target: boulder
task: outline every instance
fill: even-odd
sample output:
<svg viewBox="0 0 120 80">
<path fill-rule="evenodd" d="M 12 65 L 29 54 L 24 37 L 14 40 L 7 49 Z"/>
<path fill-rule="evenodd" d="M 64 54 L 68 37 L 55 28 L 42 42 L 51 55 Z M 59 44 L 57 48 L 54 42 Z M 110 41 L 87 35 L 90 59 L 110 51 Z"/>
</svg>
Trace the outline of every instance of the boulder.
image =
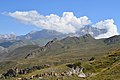
<svg viewBox="0 0 120 80">
<path fill-rule="evenodd" d="M 6 77 L 8 76 L 9 77 L 16 77 L 17 75 L 16 71 L 14 69 L 9 69 L 6 73 L 2 74 Z"/>
</svg>

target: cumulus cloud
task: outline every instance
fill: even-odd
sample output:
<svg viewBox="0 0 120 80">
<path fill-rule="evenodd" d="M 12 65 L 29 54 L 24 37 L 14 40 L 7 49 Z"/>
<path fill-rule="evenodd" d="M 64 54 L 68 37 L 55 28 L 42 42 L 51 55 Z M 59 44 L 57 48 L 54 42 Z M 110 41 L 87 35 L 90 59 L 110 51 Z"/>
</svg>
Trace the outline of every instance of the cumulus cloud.
<svg viewBox="0 0 120 80">
<path fill-rule="evenodd" d="M 61 17 L 57 15 L 53 14 L 52 14 L 45 16 L 44 16 L 40 14 L 36 11 L 32 11 L 24 12 L 17 11 L 12 13 L 11 12 L 7 14 L 10 16 L 26 24 L 30 24 L 34 25 L 43 29 L 55 30 L 59 32 L 66 33 L 75 33 L 78 28 L 81 28 L 85 26 L 83 25 L 87 25 L 90 23 L 90 19 L 89 21 L 88 18 L 85 16 L 78 18 L 75 16 L 74 15 L 72 12 L 64 12 Z"/>
<path fill-rule="evenodd" d="M 46 16 L 40 14 L 36 11 L 35 10 L 31 11 L 23 11 L 9 12 L 8 15 L 23 23 L 28 24 L 35 25 L 33 26 L 39 27 L 43 29 L 55 30 L 59 32 L 65 33 L 69 34 L 67 33 L 73 33 L 75 34 L 80 31 L 81 31 L 83 35 L 85 33 L 89 30 L 86 30 L 86 26 L 89 25 L 90 25 L 92 30 L 91 30 L 90 34 L 91 32 L 93 36 L 98 39 L 99 38 L 104 38 L 109 37 L 115 35 L 117 35 L 118 34 L 116 25 L 114 24 L 114 20 L 112 19 L 110 19 L 98 22 L 99 23 L 93 24 L 91 26 L 91 20 L 89 20 L 87 16 L 80 17 L 76 17 L 73 13 L 74 12 L 63 12 L 62 16 L 59 16 L 55 14 L 46 15 Z M 99 33 L 96 35 L 94 34 Z"/>
<path fill-rule="evenodd" d="M 108 20 L 101 21 L 91 26 L 98 29 L 101 31 L 103 30 L 107 30 L 106 31 L 102 33 L 95 37 L 97 39 L 102 38 L 106 38 L 116 35 L 118 35 L 117 28 L 115 24 L 114 25 L 114 20 L 112 19 L 106 19 Z"/>
</svg>

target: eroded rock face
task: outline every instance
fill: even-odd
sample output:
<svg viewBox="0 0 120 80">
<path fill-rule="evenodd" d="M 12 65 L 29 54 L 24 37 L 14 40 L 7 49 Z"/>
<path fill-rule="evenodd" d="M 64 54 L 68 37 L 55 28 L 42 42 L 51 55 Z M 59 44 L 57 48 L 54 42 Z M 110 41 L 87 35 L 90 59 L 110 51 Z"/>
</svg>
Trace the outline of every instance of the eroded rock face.
<svg viewBox="0 0 120 80">
<path fill-rule="evenodd" d="M 39 48 L 34 50 L 28 54 L 25 58 L 25 59 L 34 58 L 38 53 L 46 51 L 47 49 L 51 47 L 51 46 L 57 39 L 58 38 L 54 38 L 53 40 L 48 42 L 45 46 L 41 47 L 39 47 Z"/>
<path fill-rule="evenodd" d="M 44 65 L 36 66 L 35 66 L 23 69 L 18 69 L 17 67 L 13 69 L 9 69 L 7 72 L 2 74 L 2 76 L 7 77 L 16 77 L 17 75 L 26 74 L 36 70 L 40 70 L 45 68 L 49 68 L 51 66 L 47 64 Z"/>
<path fill-rule="evenodd" d="M 83 78 L 87 76 L 83 73 L 83 68 L 81 68 L 80 73 L 79 71 L 78 77 L 79 77 Z"/>
<path fill-rule="evenodd" d="M 5 76 L 12 77 L 16 77 L 17 75 L 16 71 L 14 69 L 10 69 L 5 73 L 2 75 L 4 76 L 7 77 Z"/>
<path fill-rule="evenodd" d="M 48 48 L 52 46 L 51 45 L 58 39 L 56 38 L 52 39 L 54 40 L 48 42 L 44 47 Z"/>
<path fill-rule="evenodd" d="M 68 76 L 72 76 L 72 74 L 76 74 L 78 77 L 82 78 L 86 77 L 86 74 L 84 74 L 83 69 L 84 68 L 80 67 L 77 66 L 76 68 L 74 67 L 71 68 L 71 71 L 68 71 L 67 74 Z"/>
<path fill-rule="evenodd" d="M 49 68 L 51 66 L 49 65 L 45 64 L 47 65 L 34 66 L 29 68 L 21 69 L 20 70 L 18 73 L 21 74 L 26 74 L 36 70 L 40 70 L 45 68 Z"/>
</svg>

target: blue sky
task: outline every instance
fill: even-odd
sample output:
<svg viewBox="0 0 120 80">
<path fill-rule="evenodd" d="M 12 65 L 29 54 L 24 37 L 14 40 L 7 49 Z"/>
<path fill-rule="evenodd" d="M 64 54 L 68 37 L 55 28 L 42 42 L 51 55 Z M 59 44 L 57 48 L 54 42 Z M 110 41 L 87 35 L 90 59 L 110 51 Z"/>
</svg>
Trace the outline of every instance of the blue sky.
<svg viewBox="0 0 120 80">
<path fill-rule="evenodd" d="M 36 27 L 33 25 L 29 25 L 23 24 L 18 21 L 17 21 L 11 17 L 3 14 L 5 12 L 9 13 L 7 12 L 24 11 L 28 11 L 35 10 L 39 13 L 43 15 L 55 14 L 59 16 L 60 16 L 64 13 L 62 12 L 73 12 L 75 16 L 79 17 L 83 16 L 87 16 L 92 22 L 93 23 L 100 22 L 98 21 L 109 19 L 113 19 L 115 21 L 115 25 L 117 25 L 118 31 L 120 34 L 120 9 L 119 11 L 120 5 L 120 0 L 0 0 L 0 34 L 5 34 L 13 32 L 18 35 L 23 34 L 25 34 L 33 30 L 41 30 L 41 28 Z"/>
</svg>

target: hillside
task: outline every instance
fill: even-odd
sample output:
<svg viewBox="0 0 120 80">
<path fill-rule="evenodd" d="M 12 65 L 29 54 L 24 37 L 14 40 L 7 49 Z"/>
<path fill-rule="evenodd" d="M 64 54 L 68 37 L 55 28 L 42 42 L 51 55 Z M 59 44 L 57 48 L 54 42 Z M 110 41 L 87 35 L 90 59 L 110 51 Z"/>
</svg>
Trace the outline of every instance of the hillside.
<svg viewBox="0 0 120 80">
<path fill-rule="evenodd" d="M 58 77 L 54 77 L 57 75 L 61 76 L 59 78 L 65 80 L 71 80 L 75 79 L 80 80 L 82 79 L 78 77 L 78 73 L 79 74 L 84 72 L 85 73 L 81 75 L 85 75 L 89 77 L 87 77 L 82 80 L 88 80 L 93 79 L 91 80 L 96 80 L 97 76 L 99 77 L 99 80 L 103 80 L 107 79 L 107 77 L 107 76 L 111 76 L 110 78 L 112 79 L 115 75 L 116 79 L 119 79 L 119 75 L 118 77 L 119 72 L 112 76 L 107 74 L 110 72 L 112 75 L 112 71 L 114 72 L 118 67 L 119 69 L 119 57 L 120 49 L 119 51 L 120 45 L 120 41 L 119 36 L 115 36 L 105 39 L 94 39 L 91 35 L 87 34 L 86 35 L 79 37 L 69 37 L 69 36 L 60 40 L 56 38 L 50 41 L 45 45 L 40 47 L 41 46 L 33 45 L 28 45 L 19 47 L 12 51 L 5 54 L 4 58 L 5 59 L 0 62 L 0 68 L 1 68 L 0 72 L 6 79 L 19 78 L 19 77 L 26 78 L 30 78 L 32 75 L 37 76 L 35 79 L 38 78 L 38 74 L 42 75 L 42 79 L 43 78 L 45 78 L 45 80 L 54 80 L 58 79 Z M 69 76 L 70 73 L 69 72 L 72 68 L 67 64 L 70 64 L 75 67 L 79 66 L 79 70 L 83 68 L 83 72 L 81 72 L 75 73 L 71 75 L 73 76 Z M 105 75 L 106 77 L 102 78 L 101 79 L 100 75 Z M 43 75 L 47 75 L 48 74 L 51 76 L 45 77 Z M 17 73 L 16 71 L 16 67 L 18 71 Z M 76 62 L 80 62 L 79 64 Z M 106 69 L 110 67 L 110 69 Z M 103 73 L 103 71 L 105 71 L 104 74 Z M 71 71 L 74 72 L 74 70 Z"/>
<path fill-rule="evenodd" d="M 96 60 L 84 63 L 83 65 L 86 69 L 85 68 L 86 73 L 91 73 L 89 72 L 94 73 L 93 75 L 88 78 L 88 79 L 97 80 L 95 79 L 100 80 L 107 80 L 105 79 L 110 80 L 119 80 L 120 78 L 119 74 L 120 76 L 120 49 L 117 49 L 117 50 L 110 52 L 106 55 L 104 55 L 104 56 L 97 59 Z"/>
<path fill-rule="evenodd" d="M 31 68 L 29 66 L 29 69 L 32 69 L 30 72 L 29 72 L 25 74 L 19 74 L 15 77 L 9 77 L 5 80 L 9 79 L 10 80 L 17 78 L 15 79 L 20 79 L 22 78 L 23 80 L 27 79 L 26 80 L 32 79 L 31 80 L 41 79 L 48 80 L 60 80 L 58 79 L 67 80 L 119 80 L 120 78 L 120 69 L 119 71 L 120 67 L 120 49 L 116 49 L 118 50 L 111 51 L 108 53 L 98 58 L 94 57 L 94 59 L 92 60 L 84 61 L 80 61 L 78 60 L 70 63 L 70 62 L 68 63 L 55 66 L 51 66 L 45 67 L 45 65 L 43 70 L 41 66 L 41 69 L 37 68 L 38 69 L 34 69 L 39 66 L 34 67 L 33 69 Z M 77 73 L 76 71 L 74 74 L 73 70 L 73 66 L 75 68 L 76 66 L 76 69 L 74 70 L 78 71 L 83 68 L 83 74 L 87 75 L 86 76 L 85 78 L 84 76 L 84 78 L 77 76 L 81 74 L 81 71 Z M 77 70 L 77 66 L 79 67 Z M 4 80 L 6 79 L 0 78 Z"/>
</svg>

